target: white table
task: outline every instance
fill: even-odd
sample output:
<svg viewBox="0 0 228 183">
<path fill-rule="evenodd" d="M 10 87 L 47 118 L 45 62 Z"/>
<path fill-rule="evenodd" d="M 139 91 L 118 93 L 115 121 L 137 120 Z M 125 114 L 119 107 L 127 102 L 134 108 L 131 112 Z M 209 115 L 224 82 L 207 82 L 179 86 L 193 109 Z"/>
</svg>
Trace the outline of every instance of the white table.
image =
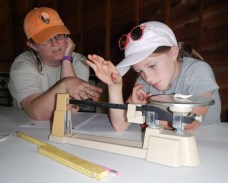
<svg viewBox="0 0 228 183">
<path fill-rule="evenodd" d="M 56 146 L 83 159 L 115 169 L 120 172 L 120 176 L 110 176 L 100 182 L 131 183 L 137 183 L 141 182 L 145 183 L 149 182 L 160 183 L 170 182 L 181 183 L 205 182 L 210 183 L 221 182 L 228 182 L 228 175 L 227 171 L 228 163 L 228 123 L 221 123 L 217 125 L 212 125 L 200 127 L 196 132 L 196 137 L 201 159 L 201 166 L 197 167 L 190 167 L 172 168 L 148 162 L 144 160 L 106 152 L 65 144 L 59 144 L 48 141 L 48 137 L 50 130 L 43 128 L 29 128 L 19 127 L 22 124 L 32 120 L 22 111 L 14 108 L 0 107 L 0 134 L 5 133 L 12 133 L 12 135 L 4 141 L 0 141 L 0 182 L 3 183 L 47 183 L 51 182 L 60 183 L 73 183 L 77 182 L 81 183 L 86 182 L 98 182 L 97 180 L 88 177 L 76 171 L 50 159 L 38 153 L 37 149 L 37 145 L 31 143 L 17 137 L 15 131 L 17 130 Z"/>
</svg>

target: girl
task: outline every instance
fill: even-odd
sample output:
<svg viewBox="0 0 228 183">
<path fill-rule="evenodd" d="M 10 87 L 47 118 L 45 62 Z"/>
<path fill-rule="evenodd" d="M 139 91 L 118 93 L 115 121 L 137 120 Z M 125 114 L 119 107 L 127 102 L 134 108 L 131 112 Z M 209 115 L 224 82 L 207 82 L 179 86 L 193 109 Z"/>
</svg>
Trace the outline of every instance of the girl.
<svg viewBox="0 0 228 183">
<path fill-rule="evenodd" d="M 122 76 L 132 67 L 138 76 L 131 94 L 126 103 L 140 103 L 144 104 L 148 102 L 148 98 L 152 95 L 179 93 L 185 95 L 196 95 L 204 97 L 210 97 L 215 100 L 215 104 L 209 107 L 195 107 L 192 112 L 204 116 L 202 124 L 208 124 L 218 122 L 220 121 L 221 104 L 216 81 L 212 70 L 208 64 L 195 58 L 186 56 L 186 50 L 184 52 L 179 49 L 175 36 L 171 29 L 166 25 L 162 23 L 154 21 L 150 21 L 141 24 L 133 28 L 131 32 L 122 36 L 119 41 L 119 46 L 121 50 L 125 50 L 125 57 L 116 67 L 109 61 L 105 61 L 103 58 L 96 55 L 89 55 L 88 58 L 87 63 L 95 72 L 98 78 L 108 85 L 109 97 L 109 102 L 123 104 L 122 84 L 123 84 L 121 76 Z M 126 119 L 126 111 L 117 109 L 110 109 L 110 117 L 113 127 L 118 131 L 123 131 L 127 129 L 129 125 Z M 196 129 L 200 124 L 195 121 L 191 124 L 185 125 L 185 130 Z M 165 128 L 173 128 L 169 121 L 160 121 L 160 124 Z"/>
</svg>

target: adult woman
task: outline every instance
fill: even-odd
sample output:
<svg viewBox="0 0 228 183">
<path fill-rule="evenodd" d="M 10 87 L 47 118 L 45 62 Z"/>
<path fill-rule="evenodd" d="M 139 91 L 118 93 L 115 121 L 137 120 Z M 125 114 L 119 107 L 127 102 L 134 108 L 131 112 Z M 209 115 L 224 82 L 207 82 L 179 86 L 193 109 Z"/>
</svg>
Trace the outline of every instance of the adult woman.
<svg viewBox="0 0 228 183">
<path fill-rule="evenodd" d="M 57 93 L 69 93 L 71 97 L 78 99 L 92 98 L 97 99 L 102 89 L 100 89 L 87 83 L 89 76 L 89 69 L 85 63 L 85 58 L 83 55 L 73 52 L 76 44 L 68 37 L 70 33 L 55 10 L 45 7 L 40 8 L 36 8 L 30 11 L 26 16 L 24 22 L 24 30 L 28 40 L 27 45 L 32 50 L 24 52 L 17 57 L 11 67 L 10 76 L 9 89 L 18 106 L 24 109 L 24 111 L 28 113 L 28 115 L 37 120 L 46 120 L 52 117 L 55 105 L 55 98 Z"/>
</svg>

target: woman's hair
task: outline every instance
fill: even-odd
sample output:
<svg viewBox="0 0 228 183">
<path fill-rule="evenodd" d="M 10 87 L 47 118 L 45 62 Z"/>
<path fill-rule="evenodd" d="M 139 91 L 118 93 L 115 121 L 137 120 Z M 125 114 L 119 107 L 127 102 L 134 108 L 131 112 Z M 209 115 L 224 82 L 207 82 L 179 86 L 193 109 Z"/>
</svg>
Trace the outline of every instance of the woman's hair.
<svg viewBox="0 0 228 183">
<path fill-rule="evenodd" d="M 36 62 L 37 66 L 37 68 L 40 74 L 42 74 L 42 70 L 43 66 L 42 68 L 42 63 L 38 54 L 38 52 L 33 49 L 29 47 L 28 52 L 29 50 L 29 52 L 34 58 Z M 35 42 L 31 39 L 28 40 L 29 44 L 35 44 Z"/>
</svg>

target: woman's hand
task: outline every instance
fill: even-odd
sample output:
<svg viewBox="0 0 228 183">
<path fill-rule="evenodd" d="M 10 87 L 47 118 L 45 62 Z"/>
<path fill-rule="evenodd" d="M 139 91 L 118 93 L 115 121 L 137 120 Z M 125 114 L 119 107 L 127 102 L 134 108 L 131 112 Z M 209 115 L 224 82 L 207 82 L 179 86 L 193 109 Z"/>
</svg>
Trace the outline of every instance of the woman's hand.
<svg viewBox="0 0 228 183">
<path fill-rule="evenodd" d="M 95 73 L 98 78 L 109 86 L 118 85 L 122 85 L 122 78 L 118 72 L 116 68 L 112 63 L 113 62 L 109 61 L 103 60 L 105 59 L 101 57 L 93 54 L 94 55 L 88 55 L 88 57 L 87 64 L 93 69 Z"/>
<path fill-rule="evenodd" d="M 102 92 L 102 89 L 91 84 L 76 77 L 67 77 L 65 78 L 64 78 L 60 81 L 64 88 L 66 93 L 69 93 L 70 96 L 75 99 L 81 100 L 88 99 L 92 98 L 93 100 L 97 101 L 99 97 L 101 92 Z"/>
<path fill-rule="evenodd" d="M 64 56 L 71 56 L 75 48 L 75 43 L 71 40 L 72 39 L 68 37 L 66 38 L 67 44 L 67 46 L 65 51 Z"/>
</svg>

